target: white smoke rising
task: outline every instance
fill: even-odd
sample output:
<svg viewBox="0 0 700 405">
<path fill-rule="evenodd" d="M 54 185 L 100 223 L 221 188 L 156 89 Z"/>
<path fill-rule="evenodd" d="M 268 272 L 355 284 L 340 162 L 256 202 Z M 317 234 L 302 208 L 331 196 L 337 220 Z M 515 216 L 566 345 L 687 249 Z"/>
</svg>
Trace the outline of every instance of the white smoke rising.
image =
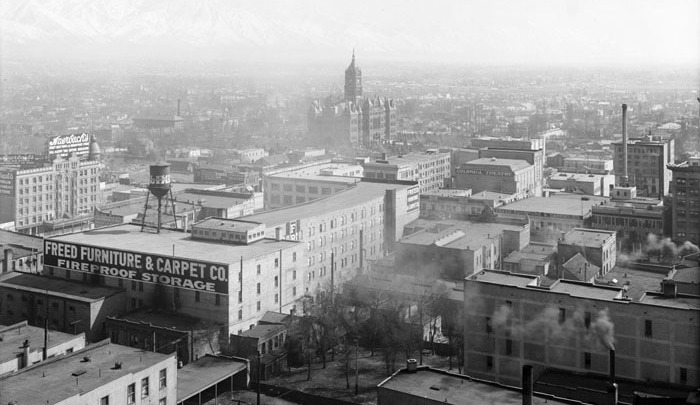
<svg viewBox="0 0 700 405">
<path fill-rule="evenodd" d="M 598 311 L 598 316 L 595 321 L 591 322 L 590 330 L 593 331 L 599 340 L 599 342 L 608 349 L 614 350 L 614 324 L 610 320 L 608 314 L 608 308 Z"/>
<path fill-rule="evenodd" d="M 539 340 L 545 342 L 563 342 L 576 336 L 585 335 L 584 337 L 600 342 L 606 349 L 614 349 L 614 325 L 609 318 L 607 309 L 598 311 L 595 318 L 591 320 L 589 328 L 585 329 L 585 312 L 582 308 L 578 308 L 572 313 L 563 312 L 555 306 L 548 306 L 529 321 L 522 322 L 517 316 L 513 316 L 512 310 L 509 306 L 503 305 L 494 311 L 491 320 L 493 328 L 505 330 L 517 339 L 524 338 Z"/>
</svg>

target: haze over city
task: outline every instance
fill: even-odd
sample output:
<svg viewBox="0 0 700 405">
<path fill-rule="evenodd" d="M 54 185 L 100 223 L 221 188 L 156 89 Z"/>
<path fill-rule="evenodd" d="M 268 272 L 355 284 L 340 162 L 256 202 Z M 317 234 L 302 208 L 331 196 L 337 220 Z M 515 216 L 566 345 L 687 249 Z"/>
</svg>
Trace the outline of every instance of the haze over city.
<svg viewBox="0 0 700 405">
<path fill-rule="evenodd" d="M 375 0 L 0 0 L 0 404 L 93 405 L 295 405 L 484 405 L 700 405 L 700 0 Z"/>
<path fill-rule="evenodd" d="M 681 65 L 700 66 L 700 3 L 694 0 L 660 1 L 656 0 L 580 1 L 535 0 L 515 1 L 498 0 L 458 1 L 377 1 L 327 2 L 306 0 L 296 1 L 202 1 L 168 0 L 140 1 L 74 0 L 25 1 L 7 0 L 0 5 L 3 60 L 21 57 L 54 58 L 58 60 L 170 60 L 228 60 L 244 64 L 262 62 L 315 64 L 345 57 L 353 47 L 367 62 L 379 61 L 511 66 L 530 65 L 587 66 L 616 65 Z"/>
</svg>

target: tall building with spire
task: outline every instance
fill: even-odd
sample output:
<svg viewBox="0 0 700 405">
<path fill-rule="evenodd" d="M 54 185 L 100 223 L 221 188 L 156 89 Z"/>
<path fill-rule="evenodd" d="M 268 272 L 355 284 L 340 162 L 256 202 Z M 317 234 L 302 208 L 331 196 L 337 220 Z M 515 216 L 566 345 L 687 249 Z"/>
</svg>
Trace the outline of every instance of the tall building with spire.
<svg viewBox="0 0 700 405">
<path fill-rule="evenodd" d="M 345 72 L 344 100 L 347 101 L 357 103 L 358 99 L 362 97 L 362 73 L 360 68 L 355 65 L 355 53 L 353 49 L 352 60 Z"/>
<path fill-rule="evenodd" d="M 392 99 L 377 96 L 370 98 L 363 95 L 361 69 L 356 65 L 355 54 L 353 50 L 351 63 L 345 71 L 345 81 L 343 99 L 335 102 L 331 99 L 313 101 L 308 112 L 308 126 L 310 135 L 318 142 L 335 145 L 347 145 L 357 148 L 363 148 L 372 149 L 387 140 L 395 139 L 396 131 L 396 105 Z"/>
</svg>

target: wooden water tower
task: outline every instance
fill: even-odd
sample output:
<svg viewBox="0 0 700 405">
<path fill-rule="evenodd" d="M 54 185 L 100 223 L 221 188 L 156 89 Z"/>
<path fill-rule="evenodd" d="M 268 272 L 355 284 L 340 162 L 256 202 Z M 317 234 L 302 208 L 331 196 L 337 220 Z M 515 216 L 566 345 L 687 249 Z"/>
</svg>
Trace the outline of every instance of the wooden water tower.
<svg viewBox="0 0 700 405">
<path fill-rule="evenodd" d="M 149 169 L 150 178 L 147 197 L 142 220 L 142 232 L 145 225 L 147 212 L 149 205 L 149 198 L 152 193 L 158 199 L 157 214 L 157 233 L 159 233 L 161 228 L 162 198 L 169 194 L 175 224 L 177 227 L 177 219 L 175 213 L 174 199 L 172 194 L 170 170 L 170 165 L 164 162 L 159 162 L 150 166 Z"/>
</svg>

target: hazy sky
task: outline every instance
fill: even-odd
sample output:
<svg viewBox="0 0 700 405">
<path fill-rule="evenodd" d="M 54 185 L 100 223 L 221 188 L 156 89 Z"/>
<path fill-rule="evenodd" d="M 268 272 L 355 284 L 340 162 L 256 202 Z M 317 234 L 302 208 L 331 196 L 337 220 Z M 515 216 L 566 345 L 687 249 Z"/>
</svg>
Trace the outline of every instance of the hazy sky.
<svg viewBox="0 0 700 405">
<path fill-rule="evenodd" d="M 5 0 L 0 3 L 1 58 L 41 54 L 100 58 L 130 56 L 227 59 L 296 59 L 306 61 L 347 58 L 353 47 L 364 60 L 456 62 L 480 65 L 534 65 L 679 64 L 700 66 L 700 0 L 354 0 L 350 1 L 310 0 L 62 0 Z"/>
</svg>

